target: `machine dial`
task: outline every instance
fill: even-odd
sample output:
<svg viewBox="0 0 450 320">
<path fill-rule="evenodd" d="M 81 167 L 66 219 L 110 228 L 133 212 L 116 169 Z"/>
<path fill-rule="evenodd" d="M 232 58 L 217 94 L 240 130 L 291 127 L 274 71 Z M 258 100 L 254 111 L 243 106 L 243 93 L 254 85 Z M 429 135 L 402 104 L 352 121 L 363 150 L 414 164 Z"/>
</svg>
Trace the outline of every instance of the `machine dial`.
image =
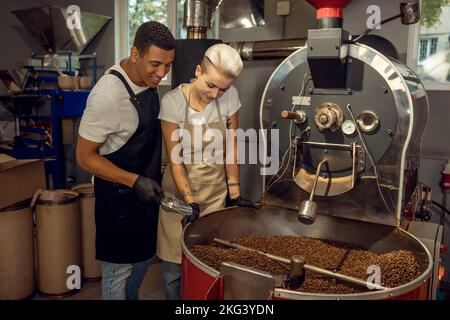
<svg viewBox="0 0 450 320">
<path fill-rule="evenodd" d="M 342 130 L 345 135 L 351 135 L 355 133 L 356 129 L 356 124 L 351 120 L 345 120 L 342 125 Z"/>
<path fill-rule="evenodd" d="M 335 132 L 340 129 L 343 121 L 343 114 L 339 106 L 333 103 L 323 103 L 316 108 L 314 112 L 314 120 L 316 125 L 320 132 L 327 130 L 332 131 L 330 132 Z"/>
</svg>

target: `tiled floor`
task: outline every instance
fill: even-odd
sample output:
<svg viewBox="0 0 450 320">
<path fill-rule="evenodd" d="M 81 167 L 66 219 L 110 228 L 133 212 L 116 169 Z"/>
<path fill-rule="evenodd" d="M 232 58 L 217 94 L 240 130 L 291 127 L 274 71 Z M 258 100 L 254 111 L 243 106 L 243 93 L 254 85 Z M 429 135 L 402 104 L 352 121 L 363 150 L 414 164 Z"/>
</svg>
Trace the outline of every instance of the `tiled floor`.
<svg viewBox="0 0 450 320">
<path fill-rule="evenodd" d="M 161 270 L 161 265 L 160 261 L 154 261 L 156 262 L 151 264 L 147 272 L 141 287 L 139 296 L 141 300 L 161 300 L 165 299 L 165 295 L 163 286 Z M 102 298 L 101 293 L 101 281 L 95 282 L 85 282 L 79 292 L 71 296 L 61 299 L 62 300 L 99 300 Z M 41 296 L 37 295 L 32 299 L 37 300 L 45 300 L 48 299 Z"/>
</svg>

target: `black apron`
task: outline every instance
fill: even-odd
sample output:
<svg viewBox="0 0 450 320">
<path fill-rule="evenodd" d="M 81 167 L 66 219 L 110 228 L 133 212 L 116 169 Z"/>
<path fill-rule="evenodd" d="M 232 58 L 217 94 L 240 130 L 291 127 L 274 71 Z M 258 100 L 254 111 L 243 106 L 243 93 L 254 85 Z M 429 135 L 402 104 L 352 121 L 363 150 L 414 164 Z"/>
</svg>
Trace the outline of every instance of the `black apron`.
<svg viewBox="0 0 450 320">
<path fill-rule="evenodd" d="M 115 263 L 134 263 L 143 261 L 152 257 L 156 251 L 156 244 L 158 213 L 158 204 L 145 204 L 139 200 L 137 195 L 133 189 L 126 186 L 95 177 L 94 184 L 96 201 L 95 206 L 96 232 L 96 259 L 103 261 Z M 162 139 L 160 122 L 157 118 L 159 113 L 159 97 L 156 89 L 151 88 L 135 95 L 123 75 L 111 69 L 110 74 L 117 76 L 124 84 L 130 96 L 130 100 L 136 109 L 139 119 L 138 127 L 132 136 L 119 150 L 103 156 L 120 168 L 140 175 L 149 177 L 160 183 L 161 179 L 161 147 Z"/>
</svg>

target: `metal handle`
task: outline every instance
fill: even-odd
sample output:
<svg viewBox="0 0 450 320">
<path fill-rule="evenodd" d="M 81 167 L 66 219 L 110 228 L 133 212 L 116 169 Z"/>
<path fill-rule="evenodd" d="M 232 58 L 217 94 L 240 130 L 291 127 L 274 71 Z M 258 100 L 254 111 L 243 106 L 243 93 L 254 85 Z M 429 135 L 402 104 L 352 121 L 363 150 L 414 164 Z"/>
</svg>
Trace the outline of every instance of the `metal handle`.
<svg viewBox="0 0 450 320">
<path fill-rule="evenodd" d="M 305 112 L 301 110 L 294 112 L 293 112 L 285 110 L 281 112 L 281 117 L 284 119 L 289 119 L 293 120 L 298 124 L 300 124 L 306 121 L 306 114 Z"/>
<path fill-rule="evenodd" d="M 314 223 L 316 218 L 317 212 L 317 204 L 313 200 L 316 188 L 322 165 L 328 161 L 324 158 L 319 164 L 316 170 L 314 181 L 310 195 L 309 200 L 302 201 L 297 217 L 300 222 L 306 224 L 310 224 Z"/>
<path fill-rule="evenodd" d="M 315 193 L 315 191 L 317 184 L 318 180 L 321 170 L 322 165 L 326 163 L 327 161 L 328 160 L 324 159 L 318 164 L 318 167 L 317 167 L 314 181 L 310 196 L 309 201 L 313 201 L 313 197 Z"/>
</svg>

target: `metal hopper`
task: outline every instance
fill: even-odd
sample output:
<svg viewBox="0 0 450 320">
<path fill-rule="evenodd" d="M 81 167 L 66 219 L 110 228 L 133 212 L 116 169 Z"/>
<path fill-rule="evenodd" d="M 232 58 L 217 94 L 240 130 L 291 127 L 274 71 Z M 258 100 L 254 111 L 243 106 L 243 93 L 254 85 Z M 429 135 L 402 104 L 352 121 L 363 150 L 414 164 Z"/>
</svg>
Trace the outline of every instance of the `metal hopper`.
<svg viewBox="0 0 450 320">
<path fill-rule="evenodd" d="M 79 54 L 83 52 L 89 44 L 111 19 L 111 17 L 105 16 L 84 11 L 73 10 L 78 7 L 71 6 L 64 8 L 50 5 L 33 8 L 13 11 L 12 12 L 22 23 L 26 27 L 30 33 L 48 53 L 57 53 L 70 51 Z"/>
</svg>

